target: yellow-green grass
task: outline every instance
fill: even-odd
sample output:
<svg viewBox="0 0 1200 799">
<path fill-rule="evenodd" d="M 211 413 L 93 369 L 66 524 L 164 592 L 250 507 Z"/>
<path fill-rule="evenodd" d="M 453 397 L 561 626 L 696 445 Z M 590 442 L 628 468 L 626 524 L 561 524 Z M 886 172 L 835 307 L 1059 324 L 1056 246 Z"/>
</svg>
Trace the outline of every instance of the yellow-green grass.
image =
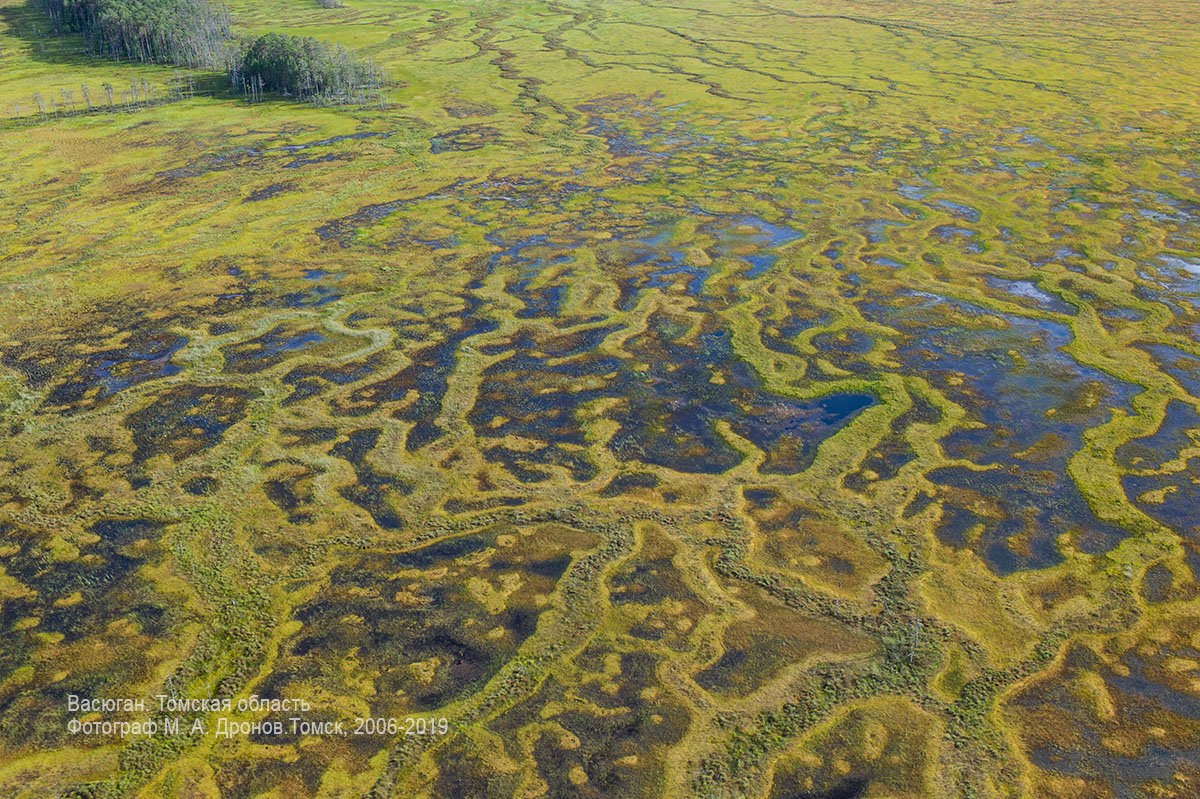
<svg viewBox="0 0 1200 799">
<path fill-rule="evenodd" d="M 276 98 L 248 105 L 218 73 L 190 70 L 195 96 L 167 97 L 176 69 L 91 58 L 72 37 L 52 37 L 36 6 L 0 0 L 0 498 L 0 603 L 14 607 L 0 696 L 28 726 L 0 740 L 0 782 L 37 772 L 46 794 L 97 779 L 118 796 L 318 796 L 448 796 L 489 783 L 495 796 L 759 796 L 833 788 L 843 776 L 865 775 L 871 796 L 1064 796 L 1107 790 L 1100 779 L 1031 767 L 1044 733 L 1081 719 L 1107 727 L 1112 751 L 1142 747 L 1104 686 L 1131 652 L 1162 666 L 1151 677 L 1181 695 L 1194 691 L 1194 668 L 1168 648 L 1195 647 L 1195 545 L 1186 531 L 1125 494 L 1122 445 L 1149 437 L 1199 399 L 1146 348 L 1161 344 L 1198 356 L 1196 312 L 1162 302 L 1147 271 L 1161 254 L 1194 258 L 1200 34 L 1184 25 L 1196 3 L 847 3 L 726 0 L 717 3 L 349 2 L 339 10 L 302 0 L 230 4 L 239 37 L 275 30 L 341 43 L 388 71 L 383 107 L 314 108 Z M 453 728 L 443 739 L 387 738 L 356 748 L 322 738 L 142 743 L 68 737 L 50 699 L 64 686 L 110 695 L 303 693 L 324 712 L 445 715 Z M 991 397 L 971 393 L 971 367 L 924 366 L 905 320 L 879 308 L 918 304 L 935 303 L 916 326 L 957 328 L 968 345 L 1030 322 L 1070 335 L 1063 351 L 991 353 L 1005 369 L 1043 357 L 1131 396 L 1078 391 L 1059 407 L 1018 421 L 1053 429 L 1057 416 L 1089 420 L 1076 438 L 1040 441 L 1000 464 L 963 455 L 951 439 L 983 424 Z M 1060 560 L 1006 575 L 978 552 L 979 525 L 948 541 L 942 525 L 956 496 L 994 520 L 1004 496 L 948 490 L 936 470 L 961 466 L 985 482 L 1016 463 L 1029 480 L 1047 462 L 1098 521 L 1119 525 L 1125 540 L 1097 550 L 1077 529 L 1040 529 Z M 875 402 L 819 441 L 795 472 L 745 422 L 852 392 Z M 413 609 L 400 628 L 371 628 L 436 593 L 448 598 L 439 616 L 486 665 L 428 708 L 419 695 L 456 679 Z M 662 456 L 689 439 L 658 418 L 629 435 L 631 400 L 658 392 L 687 407 L 721 407 L 690 463 Z M 145 78 L 161 103 L 40 119 L 31 100 L 112 82 L 117 94 Z M 706 276 L 702 292 L 677 275 L 628 298 L 624 274 L 640 230 Z M 134 562 L 119 588 L 100 594 L 33 570 L 98 568 Z M 721 226 L 750 217 L 805 233 L 776 247 L 744 242 Z M 147 520 L 162 526 L 111 552 L 93 527 L 100 520 Z M 439 543 L 480 539 L 487 545 L 419 567 L 391 565 Z M 171 338 L 170 373 L 150 374 L 135 353 Z M 1195 725 L 1166 713 L 1156 740 L 1178 748 Z M 1028 281 L 1074 311 L 1003 290 L 996 278 Z M 1172 600 L 1146 598 L 1152 564 L 1168 564 Z M 529 264 L 494 257 L 514 242 L 538 236 Z M 530 314 L 531 296 L 561 288 L 557 311 Z M 949 225 L 972 229 L 977 252 L 944 233 Z M 1027 709 L 1043 696 L 1074 696 L 1039 715 Z M 547 428 L 537 418 L 558 404 L 571 410 Z M 86 635 L 52 628 L 71 611 Z M 276 350 L 274 337 L 324 339 Z M 777 256 L 753 279 L 747 258 Z M 939 189 L 925 199 L 910 193 L 919 180 Z M 1184 795 L 1163 780 L 1141 789 Z M 171 610 L 155 625 L 145 607 Z"/>
</svg>

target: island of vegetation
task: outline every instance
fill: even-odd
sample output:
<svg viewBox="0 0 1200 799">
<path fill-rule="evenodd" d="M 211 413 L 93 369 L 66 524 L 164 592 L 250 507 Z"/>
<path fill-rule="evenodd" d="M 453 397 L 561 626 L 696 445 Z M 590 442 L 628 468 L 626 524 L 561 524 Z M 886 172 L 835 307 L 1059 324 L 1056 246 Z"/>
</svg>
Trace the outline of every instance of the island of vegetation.
<svg viewBox="0 0 1200 799">
<path fill-rule="evenodd" d="M 233 38 L 228 8 L 206 0 L 40 0 L 56 30 L 79 35 L 90 53 L 113 59 L 227 71 L 232 87 L 257 101 L 266 92 L 320 104 L 338 104 L 375 98 L 386 81 L 381 70 L 368 61 L 357 58 L 343 46 L 319 41 L 315 38 L 268 32 L 254 40 Z"/>
</svg>

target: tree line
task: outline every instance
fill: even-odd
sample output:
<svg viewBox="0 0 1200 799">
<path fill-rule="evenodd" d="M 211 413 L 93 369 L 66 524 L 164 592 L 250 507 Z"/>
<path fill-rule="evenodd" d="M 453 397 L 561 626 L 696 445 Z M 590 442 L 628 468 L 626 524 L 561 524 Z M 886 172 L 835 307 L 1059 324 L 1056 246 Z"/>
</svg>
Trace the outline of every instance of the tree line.
<svg viewBox="0 0 1200 799">
<path fill-rule="evenodd" d="M 90 53 L 114 59 L 226 71 L 234 91 L 243 93 L 250 101 L 258 101 L 268 92 L 321 105 L 384 104 L 385 74 L 370 61 L 355 56 L 344 47 L 314 39 L 271 32 L 254 39 L 235 39 L 231 32 L 232 18 L 226 7 L 207 0 L 40 0 L 57 33 L 79 33 Z M 73 91 L 63 90 L 59 101 L 36 94 L 33 99 L 41 117 L 76 112 Z M 144 86 L 135 86 L 128 94 L 127 108 L 138 105 L 138 88 L 142 88 L 142 106 L 154 102 Z M 100 105 L 92 103 L 85 87 L 82 106 L 89 112 Z M 106 90 L 107 110 L 115 110 L 111 88 Z M 187 95 L 172 91 L 165 100 Z"/>
<path fill-rule="evenodd" d="M 33 92 L 27 105 L 16 99 L 12 104 L 13 119 L 20 119 L 35 116 L 40 120 L 98 112 L 133 111 L 176 100 L 195 97 L 195 81 L 192 75 L 182 75 L 177 71 L 174 78 L 164 87 L 149 83 L 145 78 L 130 80 L 127 84 L 106 82 L 101 84 L 99 92 L 87 84 L 81 84 L 77 94 L 74 89 L 60 88 L 56 96 L 53 92 Z"/>
<path fill-rule="evenodd" d="M 217 69 L 228 67 L 232 18 L 227 9 L 204 0 L 42 0 L 43 6 L 56 29 L 79 34 L 90 52 L 106 57 L 145 63 L 172 64 L 196 68 Z"/>
</svg>

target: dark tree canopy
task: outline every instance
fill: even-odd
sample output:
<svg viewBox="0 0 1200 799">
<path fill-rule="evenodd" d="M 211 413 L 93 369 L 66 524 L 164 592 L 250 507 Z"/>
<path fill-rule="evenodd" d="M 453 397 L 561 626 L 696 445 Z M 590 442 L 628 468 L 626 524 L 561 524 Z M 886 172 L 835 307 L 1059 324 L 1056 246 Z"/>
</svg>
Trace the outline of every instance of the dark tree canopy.
<svg viewBox="0 0 1200 799">
<path fill-rule="evenodd" d="M 322 104 L 382 102 L 383 73 L 370 62 L 357 58 L 343 47 L 314 39 L 270 32 L 252 41 L 235 42 L 231 34 L 231 18 L 226 8 L 207 0 L 40 0 L 58 29 L 80 33 L 92 52 L 111 58 L 213 69 L 228 69 L 234 89 L 246 92 L 255 100 L 266 91 Z"/>
<path fill-rule="evenodd" d="M 225 66 L 229 54 L 230 16 L 227 10 L 206 0 L 42 0 L 44 7 L 59 28 L 80 33 L 92 51 L 101 55 L 135 61 L 173 64 L 186 66 L 212 68 Z"/>
<path fill-rule="evenodd" d="M 241 60 L 240 69 L 235 69 L 234 79 L 254 82 L 264 90 L 306 99 L 335 98 L 352 96 L 365 90 L 378 88 L 382 83 L 382 74 L 373 64 L 356 58 L 342 46 L 321 42 L 310 37 L 299 37 L 272 32 L 263 35 L 248 46 Z"/>
</svg>

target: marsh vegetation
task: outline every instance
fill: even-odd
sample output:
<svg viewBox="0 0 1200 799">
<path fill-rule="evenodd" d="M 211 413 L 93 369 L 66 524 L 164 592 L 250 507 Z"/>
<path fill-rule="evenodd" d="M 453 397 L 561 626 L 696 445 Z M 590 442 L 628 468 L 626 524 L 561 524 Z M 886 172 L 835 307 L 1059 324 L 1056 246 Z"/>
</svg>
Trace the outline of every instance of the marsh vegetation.
<svg viewBox="0 0 1200 799">
<path fill-rule="evenodd" d="M 336 12 L 299 0 L 230 1 L 230 42 L 245 42 L 258 103 L 235 102 L 224 67 L 192 70 L 78 52 L 83 39 L 35 33 L 43 8 L 0 0 L 0 99 L 21 98 L 24 119 L 0 132 L 0 702 L 0 795 L 155 799 L 386 797 L 904 797 L 910 799 L 1193 797 L 1197 772 L 1200 542 L 1194 511 L 1200 479 L 1200 170 L 1196 97 L 1200 32 L 1178 25 L 1195 3 L 1057 5 L 773 3 L 768 0 L 443 3 L 350 0 Z M 321 722 L 367 715 L 447 718 L 447 735 L 70 736 L 65 695 L 308 698 Z M 377 80 L 375 68 L 395 75 L 388 103 L 320 104 Z"/>
</svg>

